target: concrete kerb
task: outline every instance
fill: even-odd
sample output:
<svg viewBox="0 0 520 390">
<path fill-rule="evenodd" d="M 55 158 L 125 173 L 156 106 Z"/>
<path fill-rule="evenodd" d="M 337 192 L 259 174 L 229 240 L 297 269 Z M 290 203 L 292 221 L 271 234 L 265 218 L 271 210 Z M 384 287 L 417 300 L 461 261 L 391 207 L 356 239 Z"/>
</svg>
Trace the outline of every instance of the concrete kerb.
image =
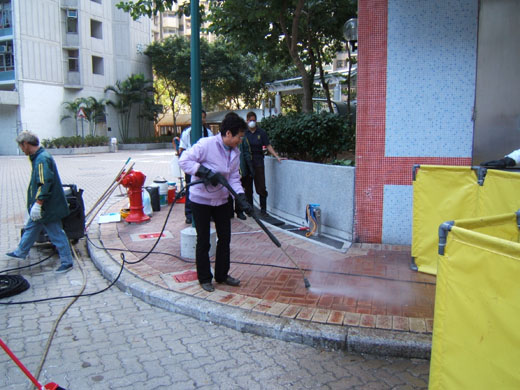
<svg viewBox="0 0 520 390">
<path fill-rule="evenodd" d="M 307 321 L 278 317 L 220 303 L 161 288 L 133 274 L 125 269 L 115 285 L 121 290 L 150 304 L 169 311 L 189 316 L 199 320 L 225 326 L 239 331 L 317 347 L 361 353 L 412 358 L 429 358 L 431 347 L 431 336 L 417 333 L 323 324 Z M 90 229 L 87 245 L 90 257 L 95 265 L 105 278 L 111 281 L 115 279 L 120 271 L 121 265 L 104 250 L 95 247 L 103 247 L 99 237 L 98 225 L 93 224 Z"/>
</svg>

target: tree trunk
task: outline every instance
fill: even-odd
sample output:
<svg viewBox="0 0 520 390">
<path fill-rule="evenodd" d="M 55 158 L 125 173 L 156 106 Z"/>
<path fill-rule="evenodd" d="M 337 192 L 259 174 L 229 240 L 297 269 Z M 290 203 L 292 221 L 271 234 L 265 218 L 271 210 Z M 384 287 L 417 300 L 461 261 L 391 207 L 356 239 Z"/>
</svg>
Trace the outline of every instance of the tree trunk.
<svg viewBox="0 0 520 390">
<path fill-rule="evenodd" d="M 293 21 L 290 34 L 285 22 L 283 13 L 280 14 L 279 21 L 280 26 L 285 36 L 285 41 L 290 55 L 294 63 L 298 69 L 302 78 L 303 90 L 302 112 L 307 113 L 312 112 L 313 81 L 315 70 L 315 63 L 311 68 L 310 72 L 307 71 L 298 53 L 298 33 L 300 17 L 302 12 L 305 1 L 303 0 L 298 0 L 293 17 Z M 284 5 L 286 11 L 288 7 L 286 2 Z"/>
</svg>

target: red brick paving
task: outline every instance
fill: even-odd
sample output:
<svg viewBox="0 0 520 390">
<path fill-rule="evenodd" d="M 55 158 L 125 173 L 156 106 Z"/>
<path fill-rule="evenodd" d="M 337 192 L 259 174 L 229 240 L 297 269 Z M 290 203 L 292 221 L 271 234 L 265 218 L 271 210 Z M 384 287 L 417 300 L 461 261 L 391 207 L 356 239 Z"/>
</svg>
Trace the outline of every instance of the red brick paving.
<svg viewBox="0 0 520 390">
<path fill-rule="evenodd" d="M 371 327 L 427 333 L 432 332 L 435 288 L 435 276 L 410 271 L 410 248 L 405 246 L 394 246 L 371 244 L 355 244 L 345 253 L 316 244 L 308 240 L 269 227 L 279 240 L 286 251 L 303 269 L 311 285 L 310 290 L 304 287 L 302 275 L 280 249 L 276 247 L 251 219 L 244 221 L 233 219 L 232 230 L 236 234 L 232 235 L 231 254 L 232 261 L 230 274 L 242 280 L 239 288 L 216 284 L 218 295 L 210 299 L 221 303 L 278 316 L 339 325 Z M 183 204 L 175 206 L 165 228 L 174 238 L 163 238 L 154 249 L 154 253 L 138 264 L 131 265 L 127 268 L 138 276 L 163 287 L 209 299 L 209 294 L 202 291 L 194 277 L 195 267 L 194 260 L 180 258 L 180 231 L 189 226 L 184 223 Z M 161 232 L 168 209 L 164 205 L 161 211 L 155 213 L 149 222 L 141 224 L 106 224 L 101 227 L 101 237 L 105 246 L 113 248 L 110 252 L 115 259 L 119 259 L 120 249 L 148 252 L 154 244 L 155 240 L 132 241 L 131 236 L 137 234 L 152 234 Z M 145 253 L 124 253 L 127 261 L 135 261 L 144 257 Z M 115 205 L 113 211 L 118 210 L 122 205 Z"/>
</svg>

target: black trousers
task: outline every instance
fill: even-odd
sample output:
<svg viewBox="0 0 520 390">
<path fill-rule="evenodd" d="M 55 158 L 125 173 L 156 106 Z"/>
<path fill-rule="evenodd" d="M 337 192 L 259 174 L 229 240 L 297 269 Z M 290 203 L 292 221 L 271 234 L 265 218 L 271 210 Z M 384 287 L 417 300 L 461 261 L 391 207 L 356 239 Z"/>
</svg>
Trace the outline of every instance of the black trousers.
<svg viewBox="0 0 520 390">
<path fill-rule="evenodd" d="M 267 192 L 265 182 L 265 170 L 264 166 L 255 167 L 255 174 L 254 178 L 248 175 L 241 178 L 242 185 L 247 199 L 253 206 L 253 182 L 257 194 L 261 197 L 267 197 Z"/>
<path fill-rule="evenodd" d="M 210 220 L 213 216 L 218 239 L 217 244 L 215 262 L 215 279 L 218 283 L 226 280 L 230 267 L 230 243 L 231 239 L 230 202 L 226 203 L 220 206 L 210 206 L 197 203 L 191 201 L 191 208 L 197 234 L 196 251 L 196 266 L 199 283 L 208 283 L 212 281 L 213 276 L 211 272 L 209 256 L 210 244 Z"/>
<path fill-rule="evenodd" d="M 192 218 L 191 203 L 189 200 L 189 192 L 190 186 L 186 187 L 185 204 L 185 217 L 188 218 Z M 191 181 L 191 175 L 185 174 L 185 185 L 189 184 Z"/>
</svg>

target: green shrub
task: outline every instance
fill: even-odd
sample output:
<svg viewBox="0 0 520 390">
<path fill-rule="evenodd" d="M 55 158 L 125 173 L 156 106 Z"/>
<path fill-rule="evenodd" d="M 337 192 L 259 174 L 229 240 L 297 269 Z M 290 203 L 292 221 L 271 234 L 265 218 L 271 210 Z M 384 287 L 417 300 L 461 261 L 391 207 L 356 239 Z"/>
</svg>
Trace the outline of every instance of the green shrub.
<svg viewBox="0 0 520 390">
<path fill-rule="evenodd" d="M 85 137 L 84 142 L 86 146 L 103 146 L 108 145 L 110 139 L 106 136 L 98 136 L 88 135 L 86 136 Z"/>
<path fill-rule="evenodd" d="M 355 127 L 348 125 L 345 119 L 335 114 L 323 112 L 321 113 L 292 113 L 281 116 L 266 118 L 261 121 L 259 126 L 267 131 L 271 143 L 276 151 L 292 159 L 312 162 L 325 163 L 335 159 L 340 152 L 347 151 L 353 151 L 355 144 Z"/>
<path fill-rule="evenodd" d="M 105 136 L 96 136 L 88 135 L 84 138 L 78 135 L 78 136 L 65 137 L 61 137 L 50 139 L 44 139 L 40 142 L 44 148 L 58 148 L 62 147 L 67 148 L 72 147 L 95 146 L 104 146 L 109 144 L 109 138 Z"/>
<path fill-rule="evenodd" d="M 41 145 L 45 148 L 52 148 L 54 147 L 52 139 L 42 139 L 41 141 Z"/>
</svg>

